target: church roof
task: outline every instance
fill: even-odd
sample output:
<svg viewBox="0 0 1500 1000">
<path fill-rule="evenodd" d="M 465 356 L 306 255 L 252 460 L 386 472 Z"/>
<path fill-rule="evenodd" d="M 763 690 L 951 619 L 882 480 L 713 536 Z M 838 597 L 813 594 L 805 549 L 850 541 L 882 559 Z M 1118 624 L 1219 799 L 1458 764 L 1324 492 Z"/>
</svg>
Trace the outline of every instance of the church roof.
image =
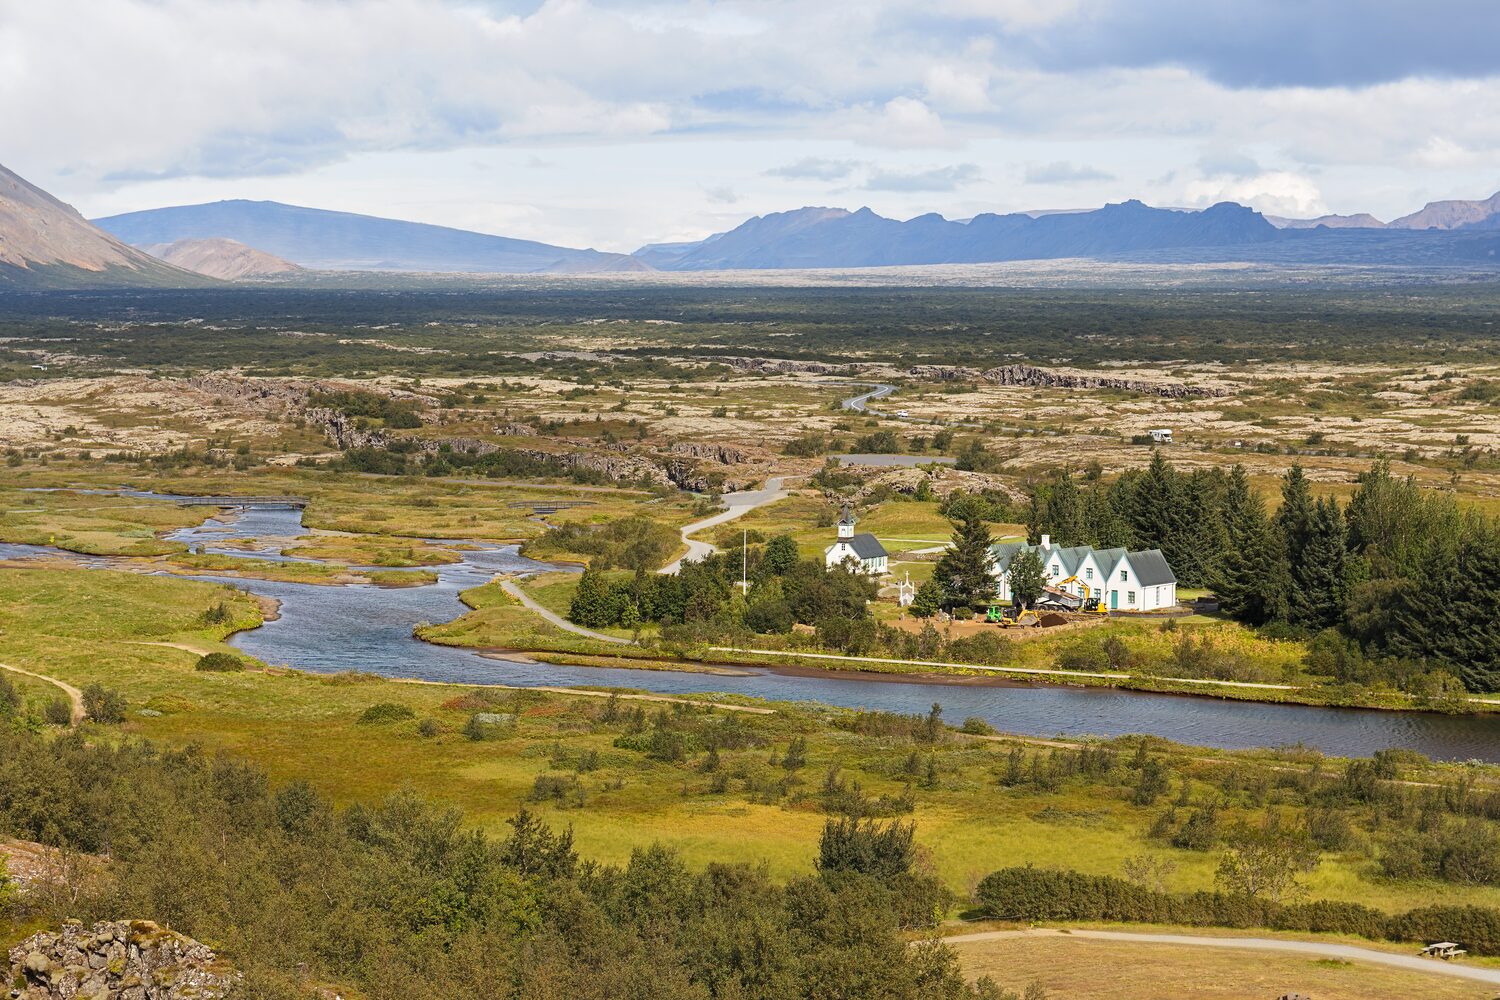
<svg viewBox="0 0 1500 1000">
<path fill-rule="evenodd" d="M 847 539 L 841 539 L 826 549 L 825 553 L 841 545 L 847 545 L 852 549 L 856 557 L 862 560 L 877 559 L 888 555 L 887 551 L 874 535 L 870 533 L 859 533 Z"/>
</svg>

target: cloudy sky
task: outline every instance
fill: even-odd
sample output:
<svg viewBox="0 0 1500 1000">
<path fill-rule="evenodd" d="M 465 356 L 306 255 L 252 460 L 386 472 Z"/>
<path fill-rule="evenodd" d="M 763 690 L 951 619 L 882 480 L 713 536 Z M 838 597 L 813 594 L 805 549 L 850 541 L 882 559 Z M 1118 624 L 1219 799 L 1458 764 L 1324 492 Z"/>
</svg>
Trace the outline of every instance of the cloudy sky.
<svg viewBox="0 0 1500 1000">
<path fill-rule="evenodd" d="M 243 196 L 425 221 L 568 245 L 627 251 L 645 242 L 698 238 L 757 214 L 808 205 L 867 206 L 892 217 L 1092 206 L 1136 196 L 1155 205 L 1202 206 L 1227 198 L 1285 216 L 1366 211 L 1391 219 L 1435 198 L 1486 197 L 1500 186 L 1500 2 L 1484 0 L 421 0 L 0 0 L 0 162 L 93 215 Z"/>
</svg>

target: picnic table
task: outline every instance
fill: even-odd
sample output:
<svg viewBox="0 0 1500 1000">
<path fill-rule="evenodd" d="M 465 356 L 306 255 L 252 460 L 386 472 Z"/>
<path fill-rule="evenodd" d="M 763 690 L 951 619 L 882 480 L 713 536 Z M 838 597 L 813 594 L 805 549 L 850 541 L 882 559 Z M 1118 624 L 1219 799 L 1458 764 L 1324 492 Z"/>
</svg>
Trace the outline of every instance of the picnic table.
<svg viewBox="0 0 1500 1000">
<path fill-rule="evenodd" d="M 1425 946 L 1419 954 L 1428 957 L 1436 957 L 1445 960 L 1450 960 L 1466 954 L 1466 950 L 1460 947 L 1456 942 L 1438 942 Z"/>
</svg>

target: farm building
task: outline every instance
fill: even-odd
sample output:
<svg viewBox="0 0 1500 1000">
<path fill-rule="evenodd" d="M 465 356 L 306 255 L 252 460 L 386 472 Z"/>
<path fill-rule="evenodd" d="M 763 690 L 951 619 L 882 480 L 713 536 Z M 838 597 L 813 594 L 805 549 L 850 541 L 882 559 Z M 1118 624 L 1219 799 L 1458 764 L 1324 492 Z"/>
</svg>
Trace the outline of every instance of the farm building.
<svg viewBox="0 0 1500 1000">
<path fill-rule="evenodd" d="M 850 508 L 845 506 L 837 527 L 837 537 L 834 543 L 825 549 L 825 566 L 830 568 L 850 562 L 862 573 L 873 576 L 884 575 L 888 570 L 888 553 L 874 535 L 869 533 L 855 533 L 855 518 Z"/>
<path fill-rule="evenodd" d="M 1023 543 L 1003 543 L 991 547 L 1000 601 L 1011 601 L 1008 573 L 1011 561 L 1020 551 L 1033 550 L 1041 557 L 1048 586 L 1083 597 L 1096 597 L 1111 611 L 1153 611 L 1173 607 L 1177 604 L 1176 577 L 1159 549 L 1130 552 L 1122 548 L 1096 549 L 1090 546 L 1054 547 L 1048 535 L 1043 535 L 1039 547 Z"/>
</svg>

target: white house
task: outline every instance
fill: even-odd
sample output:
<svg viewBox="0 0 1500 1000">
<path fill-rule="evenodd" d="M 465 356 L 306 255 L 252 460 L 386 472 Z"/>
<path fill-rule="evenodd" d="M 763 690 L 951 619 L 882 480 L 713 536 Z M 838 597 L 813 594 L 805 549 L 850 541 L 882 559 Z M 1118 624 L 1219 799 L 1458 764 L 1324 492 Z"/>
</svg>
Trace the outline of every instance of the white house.
<svg viewBox="0 0 1500 1000">
<path fill-rule="evenodd" d="M 1012 601 L 1008 569 L 1015 556 L 1023 551 L 1035 551 L 1042 559 L 1046 584 L 1082 597 L 1096 598 L 1110 611 L 1155 611 L 1177 605 L 1176 577 L 1159 549 L 1130 552 L 1122 548 L 1096 549 L 1090 546 L 1053 547 L 1049 536 L 1043 535 L 1039 547 L 1023 543 L 1006 543 L 992 546 L 991 553 L 1000 601 Z"/>
<path fill-rule="evenodd" d="M 869 533 L 855 533 L 854 529 L 856 521 L 850 508 L 845 506 L 837 527 L 837 537 L 834 543 L 825 549 L 825 566 L 831 568 L 846 563 L 851 563 L 862 573 L 873 576 L 884 575 L 888 570 L 888 553 L 874 535 Z"/>
</svg>

